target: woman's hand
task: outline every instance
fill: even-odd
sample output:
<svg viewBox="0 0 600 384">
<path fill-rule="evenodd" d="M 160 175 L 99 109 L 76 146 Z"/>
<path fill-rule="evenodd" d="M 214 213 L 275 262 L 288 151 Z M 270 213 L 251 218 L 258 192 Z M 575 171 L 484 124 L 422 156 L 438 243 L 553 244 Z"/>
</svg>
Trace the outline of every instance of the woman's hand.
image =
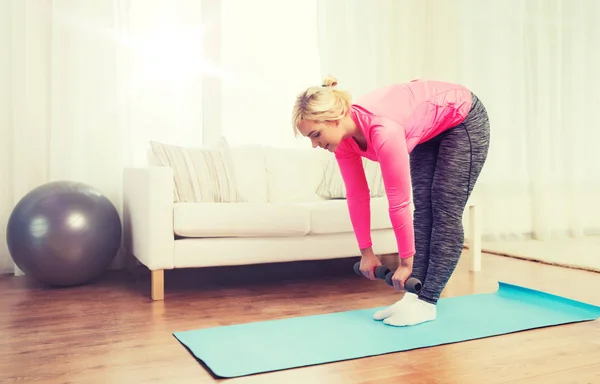
<svg viewBox="0 0 600 384">
<path fill-rule="evenodd" d="M 394 289 L 401 291 L 405 290 L 404 282 L 409 278 L 412 273 L 413 262 L 413 258 L 412 256 L 408 258 L 400 259 L 400 265 L 396 270 L 392 277 L 392 281 Z"/>
<path fill-rule="evenodd" d="M 371 280 L 376 280 L 375 273 L 375 269 L 382 264 L 373 252 L 371 248 L 369 249 L 361 251 L 362 255 L 360 265 L 360 270 L 362 274 L 366 277 Z"/>
</svg>

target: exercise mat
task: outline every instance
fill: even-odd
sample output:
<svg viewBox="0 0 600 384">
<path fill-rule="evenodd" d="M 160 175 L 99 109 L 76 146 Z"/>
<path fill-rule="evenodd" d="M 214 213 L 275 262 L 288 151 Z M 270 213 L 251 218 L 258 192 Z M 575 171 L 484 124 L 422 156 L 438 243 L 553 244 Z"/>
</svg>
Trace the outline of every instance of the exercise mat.
<svg viewBox="0 0 600 384">
<path fill-rule="evenodd" d="M 436 320 L 409 327 L 394 327 L 372 319 L 374 312 L 384 307 L 249 323 L 177 332 L 173 334 L 181 343 L 217 377 L 228 378 L 359 358 L 484 338 L 538 328 L 570 323 L 594 320 L 600 316 L 600 307 L 531 289 L 500 282 L 497 292 L 439 299 Z"/>
</svg>

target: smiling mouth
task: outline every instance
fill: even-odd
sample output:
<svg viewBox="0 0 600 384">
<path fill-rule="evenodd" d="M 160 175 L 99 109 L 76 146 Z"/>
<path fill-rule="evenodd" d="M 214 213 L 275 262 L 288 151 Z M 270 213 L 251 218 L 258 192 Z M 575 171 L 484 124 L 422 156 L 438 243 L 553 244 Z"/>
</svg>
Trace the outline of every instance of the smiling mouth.
<svg viewBox="0 0 600 384">
<path fill-rule="evenodd" d="M 323 148 L 326 150 L 329 148 L 329 144 L 328 144 Z"/>
</svg>

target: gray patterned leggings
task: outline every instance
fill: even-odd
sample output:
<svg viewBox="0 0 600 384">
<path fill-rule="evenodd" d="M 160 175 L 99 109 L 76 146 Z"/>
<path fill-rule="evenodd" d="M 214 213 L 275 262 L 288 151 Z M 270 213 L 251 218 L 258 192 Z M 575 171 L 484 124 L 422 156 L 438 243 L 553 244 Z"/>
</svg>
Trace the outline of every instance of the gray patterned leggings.
<svg viewBox="0 0 600 384">
<path fill-rule="evenodd" d="M 419 298 L 430 303 L 436 303 L 453 272 L 461 255 L 464 241 L 464 233 L 462 217 L 466 204 L 487 157 L 490 138 L 490 126 L 487 111 L 477 97 L 473 94 L 473 104 L 470 112 L 463 122 L 432 139 L 415 147 L 410 156 L 411 173 L 414 205 L 414 222 L 416 249 L 413 264 L 413 276 L 421 280 L 423 284 Z"/>
</svg>

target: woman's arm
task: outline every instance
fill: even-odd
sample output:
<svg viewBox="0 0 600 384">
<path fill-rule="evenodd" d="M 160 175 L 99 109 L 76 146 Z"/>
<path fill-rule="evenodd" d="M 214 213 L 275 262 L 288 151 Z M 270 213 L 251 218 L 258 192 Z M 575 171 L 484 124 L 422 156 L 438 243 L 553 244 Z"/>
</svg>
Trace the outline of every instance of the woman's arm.
<svg viewBox="0 0 600 384">
<path fill-rule="evenodd" d="M 361 156 L 357 154 L 349 152 L 336 153 L 336 157 L 345 186 L 346 190 L 346 197 L 351 221 L 361 253 L 372 248 L 372 241 L 370 232 L 371 226 L 370 197 L 370 193 L 365 174 Z"/>
<path fill-rule="evenodd" d="M 409 154 L 407 148 L 404 128 L 396 123 L 387 120 L 372 129 L 371 138 L 373 148 L 377 156 L 380 166 L 389 204 L 389 214 L 397 242 L 399 257 L 403 259 L 415 255 L 415 246 L 413 222 L 411 207 L 411 187 Z"/>
</svg>

